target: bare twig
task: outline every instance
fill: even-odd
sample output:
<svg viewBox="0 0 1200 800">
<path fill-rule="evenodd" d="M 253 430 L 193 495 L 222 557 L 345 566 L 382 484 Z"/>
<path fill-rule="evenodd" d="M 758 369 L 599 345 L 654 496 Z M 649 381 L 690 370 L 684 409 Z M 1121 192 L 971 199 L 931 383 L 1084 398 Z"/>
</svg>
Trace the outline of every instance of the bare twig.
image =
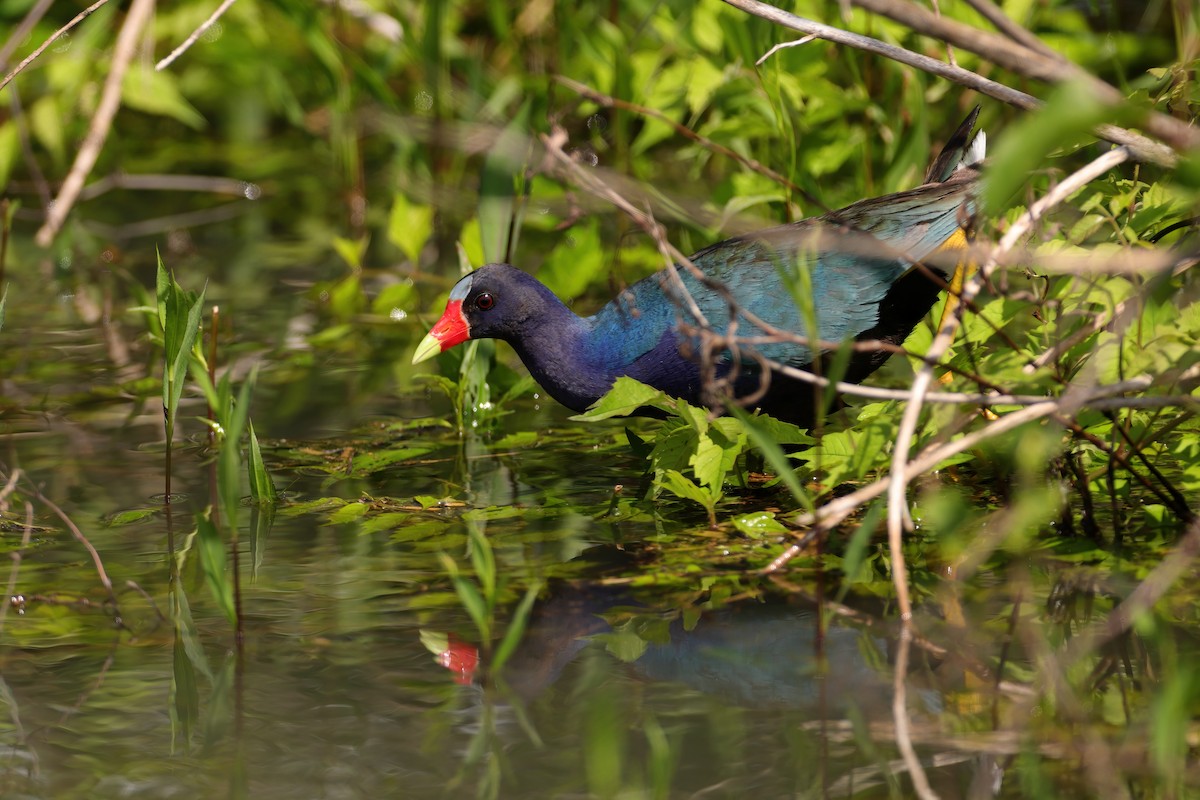
<svg viewBox="0 0 1200 800">
<path fill-rule="evenodd" d="M 98 0 L 94 4 L 83 10 L 70 21 L 54 33 L 33 52 L 19 63 L 0 83 L 0 90 L 4 89 L 12 79 L 31 63 L 43 52 L 60 37 L 104 5 L 109 0 Z"/>
<path fill-rule="evenodd" d="M 818 37 L 814 34 L 810 34 L 799 39 L 791 41 L 779 43 L 773 46 L 762 56 L 755 62 L 755 66 L 760 66 L 768 60 L 775 53 L 783 49 L 800 46 L 812 41 Z"/>
<path fill-rule="evenodd" d="M 155 67 L 155 71 L 161 71 L 171 64 L 192 46 L 207 31 L 214 25 L 217 21 L 232 5 L 235 0 L 223 0 L 219 7 L 178 46 L 170 54 L 159 61 Z"/>
<path fill-rule="evenodd" d="M 117 39 L 108 75 L 98 105 L 87 134 L 77 153 L 76 158 L 55 201 L 51 206 L 45 222 L 34 238 L 40 246 L 47 247 L 61 228 L 76 200 L 87 176 L 96 162 L 118 108 L 124 76 L 133 57 L 142 30 L 149 20 L 154 8 L 154 0 L 133 0 Z"/>
</svg>

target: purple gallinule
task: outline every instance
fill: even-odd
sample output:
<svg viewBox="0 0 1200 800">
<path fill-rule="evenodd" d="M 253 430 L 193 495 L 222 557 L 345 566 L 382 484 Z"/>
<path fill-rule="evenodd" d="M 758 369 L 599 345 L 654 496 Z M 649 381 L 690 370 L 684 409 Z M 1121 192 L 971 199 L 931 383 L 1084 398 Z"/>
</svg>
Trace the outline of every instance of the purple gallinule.
<svg viewBox="0 0 1200 800">
<path fill-rule="evenodd" d="M 799 311 L 783 275 L 786 267 L 801 259 L 808 265 L 819 341 L 874 340 L 899 345 L 931 308 L 945 284 L 946 269 L 916 265 L 940 249 L 965 246 L 964 226 L 973 214 L 986 137 L 972 134 L 979 109 L 975 108 L 950 139 L 917 188 L 859 202 L 821 216 L 723 241 L 695 253 L 690 260 L 710 279 L 724 285 L 739 306 L 776 328 L 808 336 L 807 314 Z M 629 376 L 696 405 L 705 401 L 704 382 L 693 335 L 679 330 L 696 322 L 665 269 L 636 283 L 590 317 L 579 318 L 537 279 L 508 264 L 488 264 L 462 278 L 452 289 L 444 314 L 415 350 L 414 365 L 468 339 L 495 338 L 510 342 L 539 385 L 563 405 L 581 412 L 603 395 L 619 376 Z M 778 418 L 810 425 L 817 395 L 809 382 L 774 373 L 753 405 Z M 753 397 L 763 383 L 761 363 L 743 353 L 736 359 L 727 351 L 717 354 L 715 375 L 729 379 L 736 397 Z M 676 272 L 702 314 L 718 334 L 729 325 L 729 305 L 721 293 L 680 266 Z M 806 344 L 777 341 L 753 346 L 765 358 L 807 371 L 812 366 L 813 349 Z M 875 370 L 889 357 L 886 350 L 854 352 L 843 380 L 859 382 Z M 742 317 L 736 330 L 739 337 L 762 336 L 764 332 Z"/>
</svg>

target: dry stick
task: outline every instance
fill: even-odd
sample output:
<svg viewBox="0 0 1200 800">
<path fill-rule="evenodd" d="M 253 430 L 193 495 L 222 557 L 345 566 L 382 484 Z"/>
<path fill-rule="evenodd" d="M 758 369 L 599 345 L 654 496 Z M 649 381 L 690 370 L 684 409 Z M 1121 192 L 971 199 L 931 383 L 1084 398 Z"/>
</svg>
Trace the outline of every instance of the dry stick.
<svg viewBox="0 0 1200 800">
<path fill-rule="evenodd" d="M 11 80 L 40 55 L 48 47 L 67 32 L 105 4 L 109 0 L 98 0 L 94 4 L 85 9 L 69 22 L 54 33 L 40 46 L 15 67 L 0 83 L 0 90 L 4 89 Z"/>
<path fill-rule="evenodd" d="M 1081 80 L 1103 103 L 1120 104 L 1126 99 L 1116 88 L 1067 60 L 1048 58 L 1019 43 L 955 20 L 939 16 L 907 0 L 851 0 L 855 5 L 898 22 L 914 31 L 972 52 L 1016 74 L 1052 83 Z M 1144 120 L 1144 127 L 1149 133 L 1180 151 L 1200 146 L 1200 132 L 1183 121 L 1159 112 L 1149 111 Z"/>
<path fill-rule="evenodd" d="M 97 160 L 119 106 L 123 79 L 137 46 L 141 33 L 151 16 L 154 8 L 154 0 L 133 0 L 116 41 L 114 53 L 107 78 L 91 125 L 57 198 L 48 211 L 47 219 L 35 236 L 36 242 L 43 247 L 49 246 L 60 229 L 77 198 L 85 180 Z"/>
<path fill-rule="evenodd" d="M 1042 106 L 1041 101 L 1030 95 L 959 67 L 953 67 L 937 60 L 879 40 L 799 17 L 757 0 L 722 0 L 729 5 L 787 28 L 837 43 L 880 55 L 970 88 L 1019 108 L 1032 110 Z M 1129 147 L 1136 159 L 1171 166 L 1178 162 L 1175 153 L 1168 147 L 1139 134 L 1113 126 L 1098 126 L 1097 132 L 1102 138 Z M 1031 58 L 1045 59 L 1031 52 Z"/>
<path fill-rule="evenodd" d="M 985 427 L 945 444 L 930 447 L 906 464 L 904 474 L 907 481 L 927 472 L 938 464 L 987 440 L 999 436 L 1030 422 L 1060 413 L 1068 403 L 1064 398 L 1047 400 L 1005 415 Z M 838 524 L 864 504 L 888 491 L 892 479 L 890 475 L 827 503 L 813 512 L 800 515 L 791 523 L 799 527 L 820 526 L 827 529 Z M 801 552 L 808 539 L 790 547 L 763 569 L 762 573 L 770 573 L 780 569 Z M 1094 407 L 1105 402 L 1092 400 L 1094 390 L 1089 390 L 1082 398 L 1072 398 L 1069 405 Z M 1101 392 L 1114 387 L 1104 387 Z M 1128 402 L 1123 399 L 1116 402 Z"/>
<path fill-rule="evenodd" d="M 893 579 L 896 586 L 903 625 L 911 624 L 911 606 L 907 589 L 907 574 L 902 551 L 902 518 L 907 512 L 905 465 L 922 407 L 922 399 L 934 378 L 934 367 L 927 362 L 915 376 L 911 393 L 911 402 L 907 405 L 899 427 L 891 469 L 891 483 L 889 487 L 887 524 L 889 544 L 893 561 Z M 1066 178 L 1027 210 L 1008 231 L 997 246 L 995 253 L 1004 253 L 1027 234 L 1037 219 L 1086 184 L 1128 159 L 1129 148 L 1119 148 L 1105 154 Z M 960 323 L 960 315 L 953 315 L 937 335 L 925 356 L 932 361 L 940 360 L 952 343 Z M 961 294 L 965 300 L 973 300 L 996 265 L 994 258 L 983 264 L 978 273 L 965 282 Z"/>
<path fill-rule="evenodd" d="M 225 13 L 235 0 L 224 0 L 208 19 L 203 22 L 186 40 L 167 56 L 158 62 L 155 67 L 155 71 L 161 71 L 171 64 L 187 50 L 210 28 L 214 25 L 221 16 Z"/>
</svg>

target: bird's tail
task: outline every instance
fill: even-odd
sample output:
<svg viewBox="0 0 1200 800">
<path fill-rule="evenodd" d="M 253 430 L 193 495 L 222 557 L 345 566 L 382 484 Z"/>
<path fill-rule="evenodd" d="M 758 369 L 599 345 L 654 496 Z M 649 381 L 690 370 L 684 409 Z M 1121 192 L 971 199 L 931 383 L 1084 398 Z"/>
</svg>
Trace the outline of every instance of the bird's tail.
<svg viewBox="0 0 1200 800">
<path fill-rule="evenodd" d="M 984 159 L 986 152 L 986 134 L 982 131 L 974 132 L 974 127 L 981 109 L 977 105 L 969 114 L 950 138 L 929 168 L 924 179 L 924 183 L 941 182 L 947 180 L 960 169 L 976 167 Z"/>
</svg>

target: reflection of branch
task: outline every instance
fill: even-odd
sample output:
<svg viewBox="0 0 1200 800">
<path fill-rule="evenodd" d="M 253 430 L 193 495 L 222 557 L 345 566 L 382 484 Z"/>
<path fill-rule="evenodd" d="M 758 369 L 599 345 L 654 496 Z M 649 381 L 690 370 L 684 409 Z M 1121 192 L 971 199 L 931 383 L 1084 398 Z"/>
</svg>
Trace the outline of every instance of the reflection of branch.
<svg viewBox="0 0 1200 800">
<path fill-rule="evenodd" d="M 47 219 L 34 238 L 41 247 L 48 247 L 62 226 L 99 155 L 119 105 L 124 76 L 135 52 L 138 40 L 154 9 L 154 0 L 133 0 L 117 39 L 108 75 L 92 122 L 57 198 L 48 211 Z"/>
</svg>

